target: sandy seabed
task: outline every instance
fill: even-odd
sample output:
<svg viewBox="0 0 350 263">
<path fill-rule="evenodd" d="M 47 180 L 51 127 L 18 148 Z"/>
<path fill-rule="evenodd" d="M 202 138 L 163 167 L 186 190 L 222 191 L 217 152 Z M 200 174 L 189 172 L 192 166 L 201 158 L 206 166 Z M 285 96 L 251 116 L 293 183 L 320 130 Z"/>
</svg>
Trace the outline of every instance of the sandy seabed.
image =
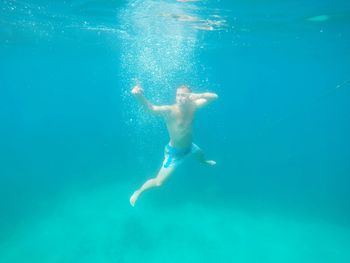
<svg viewBox="0 0 350 263">
<path fill-rule="evenodd" d="M 325 222 L 293 218 L 274 213 L 258 214 L 224 206 L 216 207 L 191 202 L 169 207 L 152 202 L 151 193 L 145 194 L 145 199 L 132 208 L 128 202 L 132 189 L 130 185 L 111 185 L 88 191 L 67 191 L 58 203 L 53 204 L 48 210 L 33 218 L 21 226 L 7 239 L 0 244 L 0 262 L 6 263 L 27 262 L 43 263 L 66 262 L 145 262 L 160 263 L 168 262 L 287 262 L 328 262 L 332 263 L 343 262 L 350 262 L 350 228 Z"/>
</svg>

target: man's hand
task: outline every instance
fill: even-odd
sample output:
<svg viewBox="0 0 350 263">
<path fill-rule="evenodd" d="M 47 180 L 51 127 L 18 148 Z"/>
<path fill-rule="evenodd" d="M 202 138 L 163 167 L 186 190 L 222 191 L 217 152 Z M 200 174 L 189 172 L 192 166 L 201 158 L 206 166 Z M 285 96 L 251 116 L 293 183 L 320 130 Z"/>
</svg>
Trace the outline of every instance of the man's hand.
<svg viewBox="0 0 350 263">
<path fill-rule="evenodd" d="M 143 90 L 139 84 L 138 84 L 132 88 L 131 93 L 135 96 L 137 97 L 143 95 Z"/>
</svg>

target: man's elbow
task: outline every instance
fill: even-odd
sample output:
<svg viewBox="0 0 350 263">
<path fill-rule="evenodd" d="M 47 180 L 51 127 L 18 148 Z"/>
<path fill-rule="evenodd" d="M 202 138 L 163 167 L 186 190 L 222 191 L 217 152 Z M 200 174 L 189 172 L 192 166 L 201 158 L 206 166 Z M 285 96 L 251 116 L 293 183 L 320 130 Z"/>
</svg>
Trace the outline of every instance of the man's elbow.
<svg viewBox="0 0 350 263">
<path fill-rule="evenodd" d="M 153 114 L 157 114 L 161 113 L 160 107 L 155 105 L 152 105 L 152 104 L 148 106 L 148 111 Z"/>
<path fill-rule="evenodd" d="M 150 113 L 155 113 L 156 111 L 155 106 L 153 105 L 149 105 L 148 104 L 147 109 Z"/>
</svg>

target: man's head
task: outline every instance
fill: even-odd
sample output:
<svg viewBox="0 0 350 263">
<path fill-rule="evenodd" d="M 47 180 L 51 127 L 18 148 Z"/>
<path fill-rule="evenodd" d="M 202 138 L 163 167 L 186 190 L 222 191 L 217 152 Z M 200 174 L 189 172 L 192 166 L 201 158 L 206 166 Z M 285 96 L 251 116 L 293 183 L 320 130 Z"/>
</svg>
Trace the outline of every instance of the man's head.
<svg viewBox="0 0 350 263">
<path fill-rule="evenodd" d="M 192 91 L 190 87 L 186 85 L 180 85 L 176 90 L 176 103 L 181 105 L 185 105 L 189 104 L 190 101 L 189 96 Z"/>
</svg>

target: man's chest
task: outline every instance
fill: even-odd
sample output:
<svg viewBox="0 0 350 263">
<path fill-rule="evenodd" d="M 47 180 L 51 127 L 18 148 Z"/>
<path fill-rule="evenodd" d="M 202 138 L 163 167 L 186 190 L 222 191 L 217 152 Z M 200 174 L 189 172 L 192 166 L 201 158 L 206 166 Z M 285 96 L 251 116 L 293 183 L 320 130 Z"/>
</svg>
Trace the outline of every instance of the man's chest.
<svg viewBox="0 0 350 263">
<path fill-rule="evenodd" d="M 170 120 L 169 120 L 172 126 L 173 126 L 179 129 L 185 129 L 188 127 L 192 126 L 193 121 L 194 117 L 194 112 L 188 112 L 184 113 L 184 112 L 175 111 L 171 113 Z"/>
</svg>

